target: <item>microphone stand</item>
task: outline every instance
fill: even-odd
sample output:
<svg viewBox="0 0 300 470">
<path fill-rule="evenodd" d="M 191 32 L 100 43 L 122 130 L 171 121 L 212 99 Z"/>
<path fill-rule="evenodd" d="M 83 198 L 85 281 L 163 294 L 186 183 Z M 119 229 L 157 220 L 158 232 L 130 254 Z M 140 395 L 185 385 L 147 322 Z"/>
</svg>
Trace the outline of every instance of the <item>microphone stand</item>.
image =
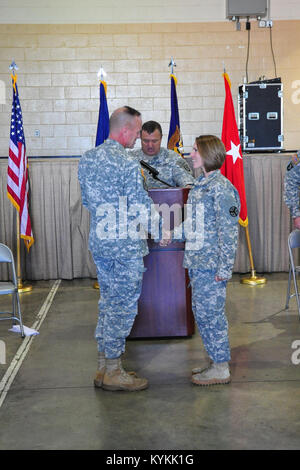
<svg viewBox="0 0 300 470">
<path fill-rule="evenodd" d="M 140 160 L 140 164 L 149 171 L 153 178 L 168 186 L 169 187 L 173 187 L 173 186 L 159 178 L 158 176 L 159 172 L 153 167 L 149 165 L 149 164 L 142 160 Z"/>
</svg>

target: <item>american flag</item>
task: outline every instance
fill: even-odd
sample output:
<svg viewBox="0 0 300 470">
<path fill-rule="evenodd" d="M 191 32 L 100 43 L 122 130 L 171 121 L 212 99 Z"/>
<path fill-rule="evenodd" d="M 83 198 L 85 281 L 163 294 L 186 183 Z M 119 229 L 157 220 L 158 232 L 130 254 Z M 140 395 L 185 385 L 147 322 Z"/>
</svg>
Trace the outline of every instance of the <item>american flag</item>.
<svg viewBox="0 0 300 470">
<path fill-rule="evenodd" d="M 8 166 L 7 193 L 8 197 L 19 213 L 20 219 L 20 235 L 24 240 L 28 250 L 34 241 L 31 227 L 31 223 L 28 208 L 28 189 L 29 185 L 28 178 L 28 165 L 27 161 L 25 140 L 23 128 L 22 112 L 19 100 L 17 84 L 17 75 L 12 75 L 13 95 L 10 134 L 10 140 Z"/>
</svg>

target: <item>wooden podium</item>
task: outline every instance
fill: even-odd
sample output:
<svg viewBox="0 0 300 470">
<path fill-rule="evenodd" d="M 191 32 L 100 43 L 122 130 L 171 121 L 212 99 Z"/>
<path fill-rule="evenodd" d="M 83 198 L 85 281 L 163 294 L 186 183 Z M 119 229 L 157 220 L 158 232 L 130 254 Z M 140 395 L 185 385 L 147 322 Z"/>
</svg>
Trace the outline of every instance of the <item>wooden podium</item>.
<svg viewBox="0 0 300 470">
<path fill-rule="evenodd" d="M 144 274 L 142 291 L 138 306 L 138 314 L 136 318 L 129 338 L 170 337 L 176 337 L 191 336 L 194 332 L 194 321 L 191 304 L 191 290 L 187 270 L 182 267 L 184 251 L 184 242 L 173 242 L 166 247 L 161 247 L 150 238 L 148 238 L 149 253 L 144 259 L 144 263 L 147 270 Z M 181 212 L 187 200 L 189 188 L 172 188 L 168 189 L 153 189 L 148 191 L 155 204 L 167 203 L 170 207 L 175 203 Z M 171 230 L 175 222 L 171 220 Z"/>
</svg>

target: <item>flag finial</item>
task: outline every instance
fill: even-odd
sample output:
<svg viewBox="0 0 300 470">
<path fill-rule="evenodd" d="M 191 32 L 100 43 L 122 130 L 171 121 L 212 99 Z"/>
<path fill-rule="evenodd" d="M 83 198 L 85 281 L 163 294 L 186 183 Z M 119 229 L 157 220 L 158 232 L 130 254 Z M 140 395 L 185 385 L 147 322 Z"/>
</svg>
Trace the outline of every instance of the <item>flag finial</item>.
<svg viewBox="0 0 300 470">
<path fill-rule="evenodd" d="M 176 67 L 176 63 L 174 61 L 172 56 L 171 59 L 171 60 L 168 66 L 169 68 L 171 65 L 171 73 L 172 75 L 174 71 L 174 67 Z"/>
<path fill-rule="evenodd" d="M 102 66 L 101 66 L 97 74 L 98 77 L 102 82 L 103 78 L 105 78 L 107 74 L 103 68 Z"/>
<path fill-rule="evenodd" d="M 14 75 L 15 71 L 16 69 L 17 71 L 19 67 L 17 66 L 13 58 L 11 65 L 10 64 L 9 68 L 12 72 Z"/>
</svg>

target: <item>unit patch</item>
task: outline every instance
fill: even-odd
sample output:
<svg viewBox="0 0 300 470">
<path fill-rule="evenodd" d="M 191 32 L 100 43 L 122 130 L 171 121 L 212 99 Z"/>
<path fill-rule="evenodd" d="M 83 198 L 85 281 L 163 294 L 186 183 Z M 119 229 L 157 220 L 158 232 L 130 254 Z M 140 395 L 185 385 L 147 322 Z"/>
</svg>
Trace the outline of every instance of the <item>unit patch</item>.
<svg viewBox="0 0 300 470">
<path fill-rule="evenodd" d="M 230 206 L 229 212 L 232 217 L 237 217 L 239 212 L 238 213 L 238 208 L 236 206 L 232 206 L 231 208 Z"/>
</svg>

